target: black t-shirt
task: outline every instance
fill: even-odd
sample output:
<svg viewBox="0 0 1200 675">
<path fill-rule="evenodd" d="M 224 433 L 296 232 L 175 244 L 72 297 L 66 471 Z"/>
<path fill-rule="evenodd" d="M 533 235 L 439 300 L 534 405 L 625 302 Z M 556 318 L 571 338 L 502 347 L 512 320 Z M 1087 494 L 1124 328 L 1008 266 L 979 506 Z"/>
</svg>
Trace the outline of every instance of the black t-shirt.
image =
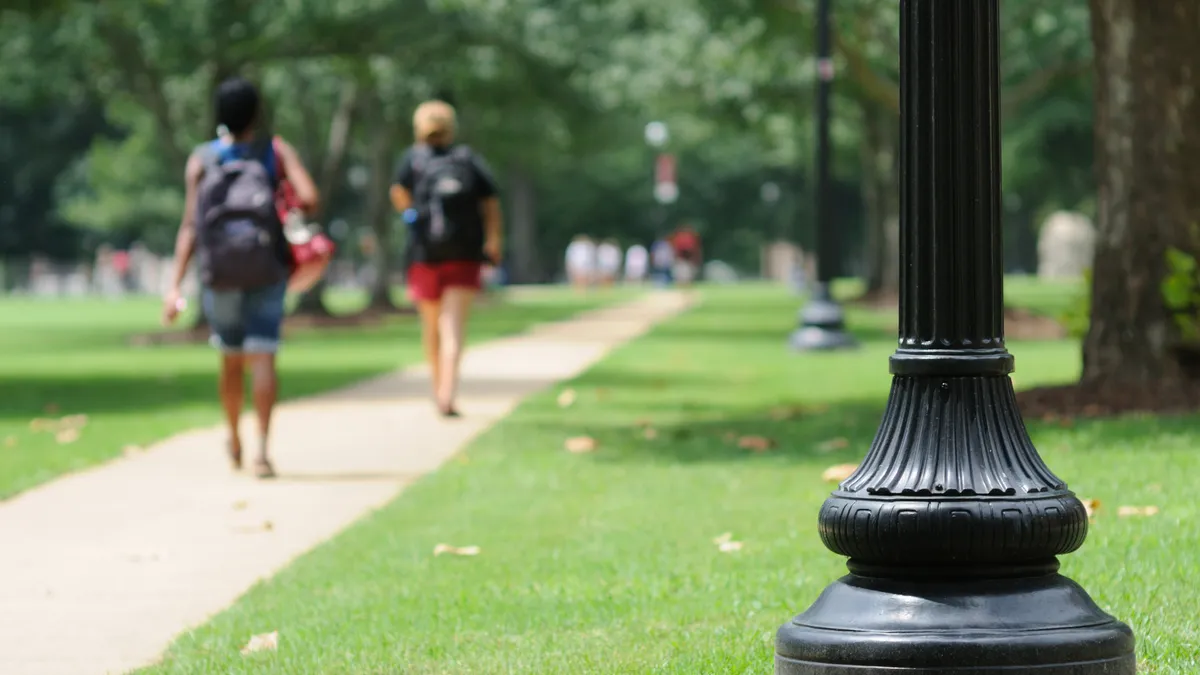
<svg viewBox="0 0 1200 675">
<path fill-rule="evenodd" d="M 484 236 L 482 215 L 480 207 L 483 201 L 496 195 L 498 191 L 496 181 L 483 159 L 473 150 L 470 154 L 470 167 L 472 174 L 471 189 L 476 207 L 465 213 L 458 213 L 453 216 L 456 234 L 453 242 L 433 247 L 423 240 L 417 227 L 409 225 L 407 253 L 408 262 L 482 261 L 484 257 L 483 250 Z M 413 198 L 417 199 L 416 188 L 419 177 L 414 167 L 414 148 L 408 148 L 397 167 L 393 183 L 405 188 Z M 444 156 L 454 151 L 455 146 L 431 148 L 435 156 Z"/>
</svg>

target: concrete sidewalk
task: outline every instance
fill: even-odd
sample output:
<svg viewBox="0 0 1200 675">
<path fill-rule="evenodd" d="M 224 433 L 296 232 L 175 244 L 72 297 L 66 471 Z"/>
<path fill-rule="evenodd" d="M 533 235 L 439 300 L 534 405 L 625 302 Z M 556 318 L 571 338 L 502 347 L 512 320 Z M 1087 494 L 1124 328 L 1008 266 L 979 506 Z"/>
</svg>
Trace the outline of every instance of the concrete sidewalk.
<svg viewBox="0 0 1200 675">
<path fill-rule="evenodd" d="M 685 295 L 661 291 L 625 305 L 587 313 L 571 321 L 537 327 L 526 334 L 489 343 L 470 350 L 464 360 L 460 420 L 444 421 L 433 413 L 426 372 L 420 368 L 375 379 L 341 391 L 280 405 L 274 427 L 276 482 L 261 482 L 229 471 L 223 450 L 224 434 L 220 427 L 193 431 L 170 438 L 145 453 L 60 479 L 0 504 L 0 673 L 7 675 L 81 675 L 119 673 L 154 662 L 175 636 L 225 608 L 256 582 L 393 498 L 411 480 L 436 468 L 473 437 L 513 409 L 524 396 L 581 373 L 611 349 L 686 307 Z"/>
</svg>

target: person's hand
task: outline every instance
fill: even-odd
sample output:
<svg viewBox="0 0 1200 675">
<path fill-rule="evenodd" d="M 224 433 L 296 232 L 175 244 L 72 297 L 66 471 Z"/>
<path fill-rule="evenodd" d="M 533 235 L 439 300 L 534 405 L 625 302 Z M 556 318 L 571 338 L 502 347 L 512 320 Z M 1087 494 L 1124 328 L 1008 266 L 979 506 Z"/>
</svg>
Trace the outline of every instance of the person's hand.
<svg viewBox="0 0 1200 675">
<path fill-rule="evenodd" d="M 179 315 L 186 307 L 186 303 L 179 289 L 173 288 L 164 296 L 162 315 L 162 322 L 164 326 L 168 326 L 172 325 Z"/>
<path fill-rule="evenodd" d="M 494 266 L 500 266 L 502 259 L 502 246 L 499 237 L 489 237 L 484 244 L 484 252 L 487 257 L 490 264 Z"/>
</svg>

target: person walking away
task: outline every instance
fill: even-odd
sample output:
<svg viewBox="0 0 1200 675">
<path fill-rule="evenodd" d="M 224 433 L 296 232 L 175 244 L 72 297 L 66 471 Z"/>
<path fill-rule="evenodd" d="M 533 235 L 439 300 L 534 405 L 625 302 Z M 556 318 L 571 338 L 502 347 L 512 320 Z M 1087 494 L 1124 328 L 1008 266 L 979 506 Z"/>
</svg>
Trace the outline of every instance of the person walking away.
<svg viewBox="0 0 1200 675">
<path fill-rule="evenodd" d="M 635 244 L 630 246 L 625 255 L 624 270 L 625 282 L 639 284 L 643 282 L 647 274 L 649 263 L 649 252 L 642 244 Z"/>
<path fill-rule="evenodd" d="M 597 248 L 597 267 L 600 283 L 606 287 L 612 286 L 620 274 L 622 259 L 622 252 L 619 244 L 614 239 L 607 239 L 599 244 Z"/>
<path fill-rule="evenodd" d="M 272 478 L 275 474 L 269 458 L 268 441 L 272 413 L 277 398 L 278 382 L 275 358 L 280 342 L 285 296 L 292 259 L 276 204 L 281 169 L 288 176 L 300 207 L 311 214 L 318 206 L 318 195 L 313 180 L 292 145 L 259 131 L 262 105 L 257 88 L 245 79 L 233 78 L 220 84 L 216 93 L 216 116 L 222 128 L 217 139 L 200 146 L 189 157 L 185 172 L 185 207 L 176 241 L 173 279 L 164 300 L 164 323 L 173 323 L 184 306 L 181 288 L 191 257 L 197 254 L 202 288 L 202 308 L 212 328 L 211 343 L 221 351 L 219 390 L 229 435 L 227 450 L 234 469 L 241 469 L 243 448 L 239 430 L 247 369 L 252 377 L 253 402 L 258 422 L 258 453 L 253 469 L 258 478 Z"/>
<path fill-rule="evenodd" d="M 420 104 L 413 115 L 415 144 L 403 155 L 390 194 L 393 206 L 402 213 L 409 228 L 407 281 L 409 294 L 420 312 L 424 347 L 431 372 L 435 404 L 442 417 L 459 417 L 455 403 L 466 328 L 472 303 L 480 289 L 483 263 L 498 266 L 502 259 L 502 215 L 496 182 L 483 159 L 468 146 L 455 143 L 456 123 L 455 109 L 444 101 L 433 100 Z"/>
<path fill-rule="evenodd" d="M 673 276 L 678 283 L 685 286 L 690 285 L 696 278 L 701 260 L 700 241 L 696 232 L 687 224 L 678 229 L 671 239 L 671 244 L 675 254 L 675 262 L 673 266 Z"/>
<path fill-rule="evenodd" d="M 657 283 L 664 286 L 670 285 L 672 281 L 673 269 L 675 262 L 675 254 L 671 244 L 665 239 L 660 238 L 653 243 L 650 252 L 652 265 Z"/>
<path fill-rule="evenodd" d="M 575 236 L 566 249 L 565 258 L 565 266 L 569 281 L 576 290 L 581 292 L 585 291 L 594 283 L 597 273 L 597 247 L 591 238 L 582 234 Z"/>
</svg>

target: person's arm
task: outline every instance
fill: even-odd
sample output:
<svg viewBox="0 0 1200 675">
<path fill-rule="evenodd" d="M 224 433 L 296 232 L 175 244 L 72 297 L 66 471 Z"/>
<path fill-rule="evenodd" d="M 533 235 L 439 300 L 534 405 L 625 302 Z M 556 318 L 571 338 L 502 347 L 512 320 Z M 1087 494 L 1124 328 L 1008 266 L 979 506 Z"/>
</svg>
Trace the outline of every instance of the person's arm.
<svg viewBox="0 0 1200 675">
<path fill-rule="evenodd" d="M 501 203 L 498 194 L 498 186 L 490 170 L 481 157 L 476 154 L 473 158 L 473 165 L 478 181 L 479 196 L 481 200 L 480 205 L 480 213 L 483 223 L 485 236 L 484 251 L 488 256 L 493 264 L 499 265 L 502 261 L 503 251 L 503 217 Z"/>
<path fill-rule="evenodd" d="M 412 155 L 411 151 L 405 154 L 398 166 L 389 193 L 390 201 L 397 212 L 403 212 L 412 207 L 415 176 L 412 161 Z"/>
<path fill-rule="evenodd" d="M 188 158 L 185 170 L 185 199 L 184 208 L 177 234 L 174 253 L 174 267 L 168 292 L 164 300 L 163 318 L 165 323 L 172 323 L 181 309 L 182 285 L 195 248 L 195 215 L 198 185 L 204 170 L 203 163 L 198 153 Z"/>
<path fill-rule="evenodd" d="M 285 176 L 295 192 L 296 198 L 300 203 L 306 215 L 313 216 L 319 209 L 319 193 L 312 176 L 304 165 L 295 149 L 287 142 L 282 139 L 276 139 L 276 151 Z"/>
</svg>

